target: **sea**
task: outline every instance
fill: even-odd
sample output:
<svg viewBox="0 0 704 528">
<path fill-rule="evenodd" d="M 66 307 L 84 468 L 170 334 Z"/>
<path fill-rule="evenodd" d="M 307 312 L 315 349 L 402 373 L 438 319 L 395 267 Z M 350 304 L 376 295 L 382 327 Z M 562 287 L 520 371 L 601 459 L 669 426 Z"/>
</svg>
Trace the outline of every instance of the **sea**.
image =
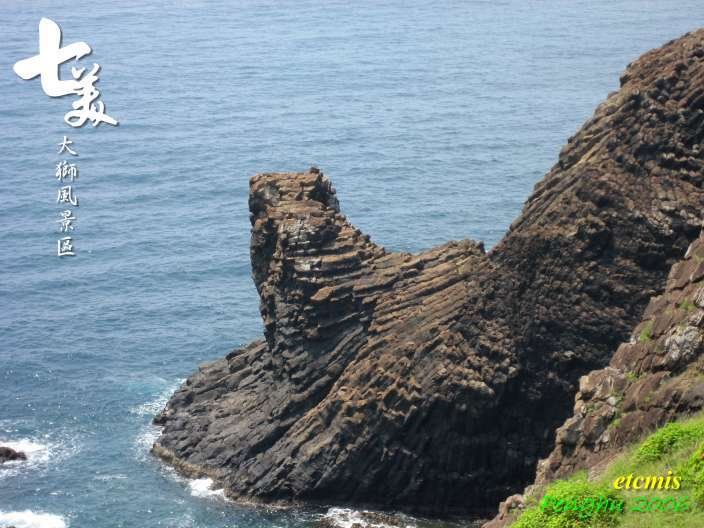
<svg viewBox="0 0 704 528">
<path fill-rule="evenodd" d="M 256 172 L 320 169 L 333 180 L 344 214 L 388 250 L 417 252 L 452 239 L 473 238 L 491 247 L 501 238 L 535 185 L 556 161 L 560 149 L 618 83 L 627 64 L 645 52 L 704 24 L 702 0 L 661 1 L 623 0 L 313 1 L 85 0 L 0 0 L 0 443 L 26 451 L 29 461 L 0 466 L 0 528 L 295 528 L 326 522 L 345 528 L 364 522 L 353 505 L 286 509 L 258 508 L 230 503 L 211 481 L 183 479 L 148 453 L 160 430 L 150 422 L 171 394 L 196 367 L 262 335 L 262 327 L 249 259 L 248 181 Z M 120 124 L 74 128 L 63 122 L 77 96 L 48 97 L 39 79 L 21 80 L 12 65 L 38 53 L 39 21 L 44 16 L 63 29 L 63 46 L 85 41 L 94 53 L 60 68 L 61 80 L 72 79 L 72 69 L 100 64 L 98 88 L 107 113 Z M 78 180 L 59 182 L 55 166 L 64 159 L 78 167 Z M 71 185 L 78 205 L 56 203 L 60 186 Z M 75 256 L 58 257 L 59 239 L 70 235 Z M 60 233 L 63 209 L 75 215 L 72 232 Z M 58 152 L 65 135 L 77 156 Z M 406 516 L 406 527 L 422 522 Z"/>
</svg>

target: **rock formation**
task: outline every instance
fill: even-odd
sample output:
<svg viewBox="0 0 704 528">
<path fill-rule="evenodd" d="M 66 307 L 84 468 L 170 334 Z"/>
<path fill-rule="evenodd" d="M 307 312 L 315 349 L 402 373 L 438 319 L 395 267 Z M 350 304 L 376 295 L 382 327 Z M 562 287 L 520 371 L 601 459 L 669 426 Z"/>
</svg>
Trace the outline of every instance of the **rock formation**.
<svg viewBox="0 0 704 528">
<path fill-rule="evenodd" d="M 674 265 L 670 274 L 665 292 L 651 300 L 645 312 L 643 321 L 637 326 L 629 341 L 621 345 L 606 368 L 594 371 L 581 378 L 573 415 L 557 430 L 555 450 L 538 467 L 537 485 L 568 475 L 578 469 L 597 468 L 611 458 L 623 447 L 640 439 L 664 424 L 701 410 L 704 406 L 704 275 L 704 234 L 689 249 L 684 260 Z"/>
<path fill-rule="evenodd" d="M 579 375 L 604 366 L 640 318 L 649 298 L 663 289 L 669 269 L 699 233 L 704 215 L 704 152 L 699 150 L 704 131 L 704 31 L 698 31 L 644 55 L 627 69 L 618 92 L 611 94 L 561 152 L 557 163 L 538 185 L 504 239 L 488 253 L 473 241 L 451 242 L 417 255 L 388 252 L 353 227 L 341 213 L 332 183 L 316 169 L 304 173 L 262 174 L 252 178 L 250 192 L 252 268 L 265 328 L 264 339 L 230 353 L 226 358 L 201 366 L 172 397 L 155 421 L 165 427 L 152 451 L 189 475 L 209 475 L 223 485 L 231 498 L 349 503 L 435 514 L 486 512 L 533 477 L 537 461 L 551 452 L 554 430 L 570 414 Z"/>
<path fill-rule="evenodd" d="M 595 476 L 628 446 L 667 423 L 701 411 L 704 404 L 704 231 L 689 247 L 683 260 L 674 264 L 668 277 L 666 291 L 651 299 L 640 322 L 635 328 L 628 341 L 620 345 L 608 366 L 581 377 L 572 415 L 557 429 L 555 447 L 548 457 L 539 462 L 535 482 L 525 490 L 529 494 L 554 480 L 567 477 L 579 470 L 586 469 Z M 523 495 L 513 495 L 500 504 L 498 516 L 483 528 L 503 528 L 511 523 L 524 505 Z"/>
<path fill-rule="evenodd" d="M 22 452 L 18 451 L 6 446 L 0 446 L 0 464 L 11 461 L 26 460 L 27 458 L 26 454 Z"/>
</svg>

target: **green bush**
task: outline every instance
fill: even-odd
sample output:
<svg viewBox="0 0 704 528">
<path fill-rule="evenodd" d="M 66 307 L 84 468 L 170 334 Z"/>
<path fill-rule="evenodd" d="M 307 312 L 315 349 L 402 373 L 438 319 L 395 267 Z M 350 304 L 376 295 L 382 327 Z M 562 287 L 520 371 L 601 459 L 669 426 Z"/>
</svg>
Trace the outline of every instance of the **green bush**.
<svg viewBox="0 0 704 528">
<path fill-rule="evenodd" d="M 621 495 L 607 484 L 597 484 L 588 482 L 585 474 L 579 474 L 568 481 L 558 481 L 549 486 L 538 504 L 527 509 L 512 526 L 512 528 L 609 528 L 617 526 L 622 513 L 618 508 L 610 507 L 602 508 L 598 511 L 597 504 L 603 504 L 607 501 L 615 506 L 622 501 Z"/>
<path fill-rule="evenodd" d="M 683 486 L 688 489 L 694 502 L 700 507 L 704 507 L 704 443 L 692 453 L 692 455 L 674 472 L 682 477 Z"/>
<path fill-rule="evenodd" d="M 679 309 L 689 312 L 696 309 L 697 307 L 691 300 L 687 299 L 686 299 L 679 305 Z"/>
<path fill-rule="evenodd" d="M 528 507 L 510 527 L 515 528 L 704 528 L 704 413 L 684 421 L 667 424 L 651 434 L 641 443 L 623 451 L 620 457 L 612 461 L 596 480 L 588 482 L 585 472 L 578 473 L 568 480 L 558 481 L 548 486 L 543 494 L 527 498 Z M 641 496 L 653 497 L 657 494 L 636 490 L 616 490 L 613 486 L 614 479 L 626 475 L 649 475 L 664 474 L 668 469 L 681 478 L 681 489 L 665 493 L 665 495 L 691 499 L 692 510 L 678 513 L 666 512 L 639 513 L 632 508 L 635 498 Z M 610 499 L 615 504 L 624 503 L 623 514 L 617 508 L 588 513 L 583 506 L 587 504 L 605 503 L 604 499 Z M 562 507 L 548 508 L 560 500 Z"/>
<path fill-rule="evenodd" d="M 653 327 L 654 325 L 652 320 L 649 320 L 645 325 L 641 331 L 639 335 L 638 342 L 647 342 L 651 341 L 653 332 Z"/>
<path fill-rule="evenodd" d="M 673 452 L 703 437 L 704 437 L 704 424 L 696 421 L 680 423 L 676 422 L 668 424 L 654 433 L 643 442 L 637 450 L 635 454 L 635 462 L 653 462 L 659 460 L 665 455 Z"/>
</svg>

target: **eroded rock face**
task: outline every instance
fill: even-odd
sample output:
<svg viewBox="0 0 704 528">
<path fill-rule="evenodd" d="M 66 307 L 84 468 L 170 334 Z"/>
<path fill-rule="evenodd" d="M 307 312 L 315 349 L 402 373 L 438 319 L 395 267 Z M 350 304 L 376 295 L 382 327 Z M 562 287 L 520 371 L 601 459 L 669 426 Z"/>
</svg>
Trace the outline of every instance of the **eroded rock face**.
<svg viewBox="0 0 704 528">
<path fill-rule="evenodd" d="M 555 446 L 549 456 L 539 462 L 534 483 L 525 490 L 529 495 L 556 479 L 568 477 L 576 471 L 586 469 L 593 475 L 600 473 L 627 446 L 640 440 L 665 424 L 701 411 L 704 407 L 704 233 L 689 246 L 684 258 L 671 268 L 665 292 L 651 299 L 640 322 L 627 342 L 620 345 L 608 366 L 591 372 L 581 378 L 572 415 L 557 429 Z M 519 515 L 522 495 L 515 495 L 500 504 L 498 515 L 482 528 L 505 528 Z"/>
<path fill-rule="evenodd" d="M 704 154 L 698 150 L 704 131 L 704 30 L 645 54 L 625 71 L 620 92 L 611 95 L 564 148 L 556 165 L 539 184 L 505 238 L 489 253 L 473 241 L 451 242 L 417 255 L 387 252 L 352 226 L 341 213 L 331 182 L 319 172 L 257 175 L 251 180 L 252 266 L 265 326 L 265 338 L 204 366 L 176 392 L 157 421 L 165 427 L 153 451 L 190 475 L 208 475 L 222 482 L 231 497 L 357 503 L 434 514 L 485 512 L 532 479 L 538 459 L 551 452 L 554 430 L 570 413 L 579 375 L 604 366 L 639 319 L 649 298 L 662 290 L 669 268 L 699 233 L 704 213 Z"/>
<path fill-rule="evenodd" d="M 530 495 L 554 480 L 567 477 L 579 470 L 586 469 L 596 475 L 628 445 L 641 439 L 665 424 L 702 410 L 704 406 L 704 280 L 704 233 L 690 246 L 683 260 L 675 264 L 670 271 L 665 292 L 651 299 L 639 324 L 635 327 L 629 340 L 621 344 L 606 368 L 590 372 L 579 380 L 579 390 L 575 398 L 574 413 L 557 430 L 555 447 L 549 456 L 539 462 L 535 482 L 525 490 Z M 482 528 L 505 528 L 520 514 L 523 495 L 513 495 L 500 504 L 498 515 Z"/>
<path fill-rule="evenodd" d="M 592 372 L 581 378 L 573 415 L 558 429 L 555 450 L 540 464 L 536 483 L 541 484 L 585 468 L 597 468 L 618 453 L 621 448 L 640 439 L 666 423 L 701 410 L 704 406 L 704 301 L 704 235 L 691 245 L 684 260 L 672 267 L 665 293 L 652 299 L 645 312 L 644 319 L 636 328 L 630 340 L 619 347 L 608 367 Z"/>
</svg>

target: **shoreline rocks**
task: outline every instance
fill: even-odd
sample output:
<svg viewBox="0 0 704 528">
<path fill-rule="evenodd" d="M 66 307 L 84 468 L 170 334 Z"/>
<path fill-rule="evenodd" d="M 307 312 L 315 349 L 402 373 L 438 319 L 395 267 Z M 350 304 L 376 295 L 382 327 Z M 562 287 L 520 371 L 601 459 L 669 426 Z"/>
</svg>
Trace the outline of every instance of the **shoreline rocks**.
<svg viewBox="0 0 704 528">
<path fill-rule="evenodd" d="M 699 234 L 704 218 L 704 154 L 699 147 L 704 134 L 704 31 L 697 31 L 648 53 L 629 66 L 616 93 L 610 95 L 560 153 L 559 160 L 534 191 L 504 239 L 487 254 L 482 244 L 468 240 L 450 242 L 416 255 L 387 251 L 346 221 L 330 180 L 316 169 L 300 173 L 264 173 L 250 181 L 251 257 L 254 282 L 260 296 L 265 337 L 199 368 L 172 397 L 156 421 L 164 427 L 153 452 L 181 470 L 207 475 L 222 484 L 230 498 L 363 504 L 430 515 L 491 513 L 500 499 L 522 489 L 532 479 L 537 462 L 552 451 L 555 429 L 569 416 L 580 375 L 605 366 L 619 343 L 627 339 L 651 296 L 663 291 L 670 267 Z"/>
<path fill-rule="evenodd" d="M 7 446 L 0 445 L 0 465 L 6 462 L 15 461 L 22 461 L 27 460 L 27 455 L 20 451 L 15 450 Z"/>
</svg>

